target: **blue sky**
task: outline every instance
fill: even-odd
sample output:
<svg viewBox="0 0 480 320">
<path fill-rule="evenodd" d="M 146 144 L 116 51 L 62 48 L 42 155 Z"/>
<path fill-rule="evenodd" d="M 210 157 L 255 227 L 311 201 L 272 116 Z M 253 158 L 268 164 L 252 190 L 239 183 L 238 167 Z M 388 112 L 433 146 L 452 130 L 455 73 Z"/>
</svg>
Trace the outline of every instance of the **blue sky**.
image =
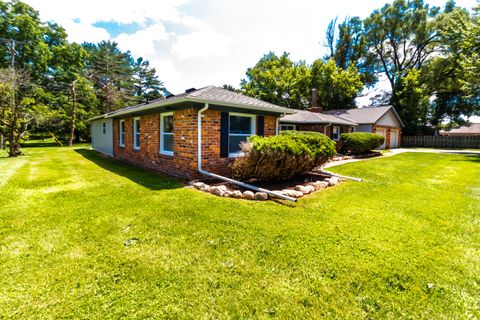
<svg viewBox="0 0 480 320">
<path fill-rule="evenodd" d="M 382 7 L 386 0 L 338 0 L 329 2 L 310 0 L 283 1 L 279 0 L 243 0 L 239 1 L 219 0 L 138 0 L 134 1 L 94 0 L 73 1 L 57 0 L 25 0 L 39 11 L 43 20 L 51 20 L 59 23 L 66 28 L 71 42 L 100 41 L 106 39 L 117 41 L 122 49 L 131 51 L 135 57 L 142 56 L 150 61 L 156 68 L 159 77 L 170 91 L 176 93 L 192 87 L 229 84 L 236 86 L 245 75 L 246 69 L 254 65 L 262 55 L 270 51 L 280 54 L 285 51 L 290 53 L 293 60 L 305 60 L 308 64 L 325 53 L 323 42 L 326 28 L 331 19 L 337 16 L 341 20 L 347 16 L 356 16 L 365 17 L 375 9 Z M 458 0 L 457 5 L 470 8 L 476 5 L 476 0 Z M 446 0 L 429 0 L 429 4 L 443 7 Z"/>
</svg>

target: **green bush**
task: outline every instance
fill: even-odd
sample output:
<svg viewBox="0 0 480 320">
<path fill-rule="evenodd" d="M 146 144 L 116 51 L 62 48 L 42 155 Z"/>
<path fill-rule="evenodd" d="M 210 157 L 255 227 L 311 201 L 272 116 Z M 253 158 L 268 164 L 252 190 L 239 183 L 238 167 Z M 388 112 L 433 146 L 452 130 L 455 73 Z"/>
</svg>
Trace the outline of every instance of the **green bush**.
<svg viewBox="0 0 480 320">
<path fill-rule="evenodd" d="M 326 162 L 336 154 L 335 143 L 326 136 L 322 134 L 314 132 L 284 131 L 280 135 L 267 137 L 253 136 L 248 139 L 248 142 L 242 145 L 243 157 L 238 157 L 231 166 L 233 177 L 240 179 L 255 178 L 266 181 L 275 181 L 288 180 L 295 176 L 301 175 Z"/>
<path fill-rule="evenodd" d="M 367 153 L 371 151 L 380 147 L 384 142 L 384 137 L 381 135 L 373 133 L 361 132 L 354 132 L 352 133 L 344 133 L 340 135 L 340 139 L 338 145 L 340 152 L 344 153 L 357 154 L 362 154 Z"/>
</svg>

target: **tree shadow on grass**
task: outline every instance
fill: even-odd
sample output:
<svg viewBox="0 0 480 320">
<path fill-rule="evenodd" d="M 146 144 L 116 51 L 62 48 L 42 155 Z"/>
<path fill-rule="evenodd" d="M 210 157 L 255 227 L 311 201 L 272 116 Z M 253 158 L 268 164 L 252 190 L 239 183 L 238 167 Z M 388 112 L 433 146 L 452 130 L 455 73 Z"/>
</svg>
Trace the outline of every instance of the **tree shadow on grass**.
<svg viewBox="0 0 480 320">
<path fill-rule="evenodd" d="M 102 155 L 94 150 L 83 148 L 74 150 L 79 154 L 90 161 L 103 168 L 117 175 L 128 178 L 130 180 L 142 186 L 152 190 L 159 190 L 174 189 L 183 187 L 180 181 L 153 171 L 150 171 L 127 164 Z"/>
<path fill-rule="evenodd" d="M 475 162 L 480 164 L 480 154 L 468 154 L 462 153 L 463 157 L 460 159 L 455 159 L 451 161 Z"/>
<path fill-rule="evenodd" d="M 60 144 L 56 142 L 44 141 L 46 142 L 38 141 L 32 142 L 28 141 L 30 142 L 21 143 L 21 147 L 24 148 L 28 148 L 47 147 L 60 147 Z"/>
</svg>

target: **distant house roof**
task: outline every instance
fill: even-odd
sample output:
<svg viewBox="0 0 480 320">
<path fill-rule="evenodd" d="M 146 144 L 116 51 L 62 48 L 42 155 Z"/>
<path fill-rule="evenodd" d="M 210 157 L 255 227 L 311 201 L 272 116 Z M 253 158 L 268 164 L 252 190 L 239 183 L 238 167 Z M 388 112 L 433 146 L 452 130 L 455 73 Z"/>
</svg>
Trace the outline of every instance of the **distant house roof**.
<svg viewBox="0 0 480 320">
<path fill-rule="evenodd" d="M 291 114 L 296 112 L 295 110 L 275 105 L 270 103 L 221 88 L 213 86 L 210 86 L 199 89 L 192 89 L 188 90 L 184 93 L 152 101 L 146 104 L 141 104 L 127 107 L 89 119 L 93 120 L 105 118 L 109 118 L 136 113 L 143 112 L 149 110 L 187 102 L 200 103 L 206 103 L 242 109 L 285 114 Z"/>
<path fill-rule="evenodd" d="M 298 110 L 297 113 L 284 116 L 280 120 L 280 122 L 285 123 L 292 123 L 299 124 L 297 123 L 308 124 L 335 124 L 352 126 L 356 126 L 358 124 L 353 121 L 348 120 L 325 113 L 313 112 L 305 110 Z"/>
<path fill-rule="evenodd" d="M 393 106 L 383 106 L 381 107 L 369 107 L 350 109 L 344 109 L 325 111 L 326 114 L 332 115 L 351 121 L 355 122 L 359 124 L 374 124 L 384 116 L 388 111 L 392 110 L 395 116 L 403 127 L 404 125 Z"/>
<path fill-rule="evenodd" d="M 471 123 L 466 125 L 440 131 L 440 135 L 452 135 L 471 136 L 480 135 L 480 123 Z"/>
</svg>

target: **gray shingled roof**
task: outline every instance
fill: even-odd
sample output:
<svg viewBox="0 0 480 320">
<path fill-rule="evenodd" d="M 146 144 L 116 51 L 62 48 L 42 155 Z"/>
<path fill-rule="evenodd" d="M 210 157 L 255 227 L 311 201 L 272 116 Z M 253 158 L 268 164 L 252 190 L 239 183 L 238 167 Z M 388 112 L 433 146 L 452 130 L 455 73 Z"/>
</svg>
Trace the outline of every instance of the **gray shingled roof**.
<svg viewBox="0 0 480 320">
<path fill-rule="evenodd" d="M 303 110 L 299 110 L 297 113 L 284 116 L 280 120 L 281 123 L 287 123 L 318 124 L 336 124 L 341 125 L 356 126 L 357 123 L 331 115 L 323 113 L 314 112 Z"/>
<path fill-rule="evenodd" d="M 268 112 L 284 114 L 290 114 L 295 113 L 295 110 L 279 106 L 254 98 L 250 97 L 218 87 L 213 86 L 210 86 L 184 93 L 167 98 L 158 99 L 150 102 L 147 104 L 141 104 L 124 108 L 90 119 L 93 120 L 103 118 L 109 118 L 122 115 L 126 115 L 132 113 L 137 113 L 142 111 L 171 106 L 179 103 L 188 102 L 206 103 L 242 109 Z"/>
<path fill-rule="evenodd" d="M 384 115 L 392 108 L 394 112 L 399 121 L 402 122 L 398 115 L 395 111 L 392 106 L 383 106 L 381 107 L 369 107 L 350 109 L 344 109 L 325 111 L 326 114 L 332 115 L 351 121 L 355 122 L 359 124 L 374 124 Z"/>
<path fill-rule="evenodd" d="M 471 123 L 466 125 L 440 131 L 440 134 L 443 135 L 453 134 L 456 135 L 480 135 L 480 123 Z"/>
</svg>

